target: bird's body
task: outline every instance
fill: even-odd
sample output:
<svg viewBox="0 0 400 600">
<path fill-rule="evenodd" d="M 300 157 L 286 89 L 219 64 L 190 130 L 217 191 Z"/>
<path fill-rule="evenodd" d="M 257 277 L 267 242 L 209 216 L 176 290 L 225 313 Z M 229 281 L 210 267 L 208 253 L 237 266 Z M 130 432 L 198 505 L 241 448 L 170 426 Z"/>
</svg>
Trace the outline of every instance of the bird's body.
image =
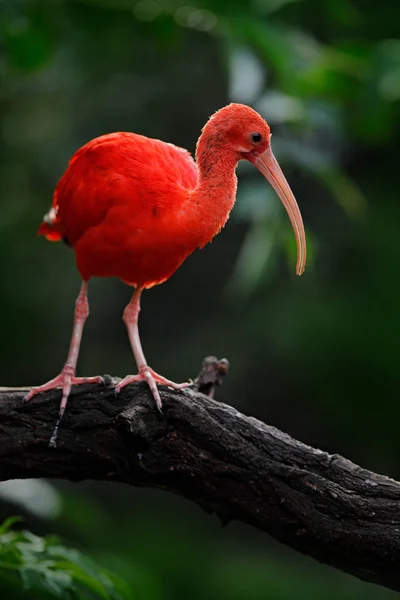
<svg viewBox="0 0 400 600">
<path fill-rule="evenodd" d="M 156 382 L 181 387 L 186 384 L 175 384 L 154 372 L 147 364 L 141 346 L 138 329 L 141 290 L 164 282 L 197 247 L 202 247 L 216 235 L 224 225 L 235 202 L 237 181 L 235 171 L 238 160 L 246 159 L 253 163 L 274 187 L 286 208 L 295 232 L 298 249 L 297 273 L 301 275 L 305 266 L 305 236 L 301 216 L 295 199 L 270 149 L 270 132 L 267 123 L 253 109 L 233 103 L 214 114 L 205 126 L 197 144 L 195 162 L 188 151 L 165 142 L 130 133 L 120 132 L 101 136 L 89 142 L 74 154 L 54 193 L 52 206 L 38 232 L 54 242 L 63 239 L 74 249 L 78 269 L 83 281 L 76 305 L 73 335 L 66 364 L 59 376 L 47 383 L 31 390 L 27 399 L 39 392 L 61 386 L 63 390 L 60 419 L 64 411 L 72 384 L 100 380 L 100 378 L 76 378 L 75 372 L 83 326 L 88 314 L 87 289 L 89 279 L 94 276 L 116 277 L 137 288 L 124 313 L 124 319 L 139 373 L 125 378 L 117 387 L 117 391 L 132 381 L 146 380 L 160 409 L 161 401 Z"/>
<path fill-rule="evenodd" d="M 181 222 L 189 193 L 195 188 L 197 181 L 197 167 L 189 153 L 169 144 L 131 133 L 115 133 L 96 138 L 76 152 L 56 189 L 53 206 L 57 212 L 57 222 L 52 225 L 53 231 L 58 229 L 61 237 L 66 239 L 75 251 L 78 268 L 84 280 L 92 276 L 115 276 L 130 284 L 145 288 L 166 280 L 196 246 L 195 236 L 184 237 Z"/>
<path fill-rule="evenodd" d="M 127 283 L 143 289 L 164 282 L 197 247 L 202 247 L 215 236 L 227 220 L 235 198 L 237 176 L 223 177 L 222 185 L 227 200 L 215 216 L 215 197 L 218 181 L 214 180 L 206 198 L 196 198 L 195 192 L 198 181 L 198 167 L 188 151 L 168 143 L 131 133 L 119 132 L 95 138 L 75 153 L 55 190 L 52 208 L 56 217 L 52 223 L 42 225 L 40 232 L 54 240 L 63 239 L 74 249 L 78 268 L 84 281 L 93 276 L 105 277 L 115 276 Z"/>
</svg>

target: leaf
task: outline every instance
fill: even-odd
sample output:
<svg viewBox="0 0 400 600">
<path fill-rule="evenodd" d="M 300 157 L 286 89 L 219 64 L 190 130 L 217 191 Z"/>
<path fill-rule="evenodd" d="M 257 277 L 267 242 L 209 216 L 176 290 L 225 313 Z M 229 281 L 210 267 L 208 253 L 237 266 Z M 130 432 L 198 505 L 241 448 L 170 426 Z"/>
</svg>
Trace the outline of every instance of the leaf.
<svg viewBox="0 0 400 600">
<path fill-rule="evenodd" d="M 19 516 L 12 516 L 10 517 L 9 517 L 1 524 L 0 529 L 0 536 L 9 531 L 13 526 L 15 524 L 19 522 L 23 522 L 24 521 L 23 517 Z"/>
<path fill-rule="evenodd" d="M 67 573 L 62 571 L 51 571 L 44 563 L 41 565 L 21 567 L 19 571 L 23 584 L 25 590 L 36 590 L 56 598 L 60 598 L 65 597 L 66 592 L 72 591 L 72 585 L 73 581 L 71 576 Z"/>
<path fill-rule="evenodd" d="M 40 537 L 28 531 L 11 531 L 11 526 L 20 519 L 13 517 L 4 522 L 0 528 L 0 575 L 14 571 L 16 576 L 12 580 L 16 588 L 20 587 L 21 581 L 25 590 L 37 593 L 47 598 L 102 598 L 106 600 L 120 600 L 133 597 L 127 586 L 114 575 L 96 565 L 91 559 L 75 549 L 64 547 L 56 537 Z"/>
</svg>

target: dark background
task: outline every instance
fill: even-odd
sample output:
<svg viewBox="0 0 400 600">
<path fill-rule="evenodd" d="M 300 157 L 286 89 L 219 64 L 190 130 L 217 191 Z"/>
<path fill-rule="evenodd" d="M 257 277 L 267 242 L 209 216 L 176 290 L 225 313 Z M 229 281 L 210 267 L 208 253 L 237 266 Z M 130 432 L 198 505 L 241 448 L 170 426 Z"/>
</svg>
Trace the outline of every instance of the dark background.
<svg viewBox="0 0 400 600">
<path fill-rule="evenodd" d="M 240 164 L 238 201 L 227 226 L 212 244 L 190 257 L 168 283 L 144 293 L 141 317 L 142 342 L 150 364 L 159 372 L 180 382 L 197 374 L 203 356 L 213 354 L 230 358 L 231 371 L 218 397 L 312 445 L 344 455 L 367 468 L 399 478 L 400 424 L 398 349 L 400 326 L 399 164 L 400 70 L 400 8 L 388 0 L 230 0 L 176 1 L 157 0 L 0 0 L 0 277 L 1 385 L 41 384 L 59 372 L 68 350 L 74 302 L 80 283 L 71 250 L 36 237 L 36 229 L 50 205 L 53 189 L 74 150 L 94 136 L 118 130 L 133 131 L 179 144 L 193 151 L 202 126 L 214 111 L 231 101 L 249 103 L 267 119 L 273 132 L 273 149 L 299 202 L 308 235 L 309 264 L 302 278 L 295 277 L 295 245 L 290 225 L 277 197 L 253 166 Z M 37 533 L 56 532 L 128 580 L 134 598 L 154 600 L 214 599 L 251 600 L 296 598 L 353 599 L 394 599 L 394 593 L 362 582 L 296 554 L 258 532 L 234 523 L 222 530 L 217 520 L 169 494 L 114 485 L 32 482 L 0 484 L 0 514 L 25 513 L 29 527 Z M 94 280 L 90 290 L 91 314 L 85 329 L 78 372 L 89 376 L 106 372 L 122 376 L 136 369 L 120 315 L 132 291 L 118 280 Z"/>
</svg>

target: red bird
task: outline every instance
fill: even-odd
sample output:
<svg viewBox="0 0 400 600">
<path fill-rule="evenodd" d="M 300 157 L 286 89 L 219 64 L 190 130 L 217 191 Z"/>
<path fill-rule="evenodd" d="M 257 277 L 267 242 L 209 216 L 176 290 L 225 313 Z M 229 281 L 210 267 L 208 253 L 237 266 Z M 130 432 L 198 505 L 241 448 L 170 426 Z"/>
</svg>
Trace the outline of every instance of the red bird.
<svg viewBox="0 0 400 600">
<path fill-rule="evenodd" d="M 270 128 L 261 116 L 251 108 L 240 104 L 231 104 L 216 112 L 207 122 L 197 143 L 195 162 L 188 151 L 165 142 L 132 133 L 119 132 L 101 136 L 87 143 L 74 154 L 55 190 L 51 209 L 45 216 L 38 233 L 53 241 L 64 240 L 74 249 L 78 269 L 83 281 L 76 303 L 72 336 L 68 357 L 60 374 L 50 381 L 31 390 L 27 396 L 27 401 L 38 393 L 58 387 L 62 388 L 60 419 L 64 412 L 72 385 L 102 381 L 101 377 L 76 377 L 75 372 L 84 324 L 89 312 L 87 296 L 88 282 L 91 277 L 117 277 L 136 289 L 123 315 L 139 374 L 126 376 L 116 387 L 117 392 L 130 383 L 142 380 L 147 382 L 157 405 L 161 409 L 161 401 L 157 383 L 179 389 L 190 384 L 176 384 L 159 375 L 147 364 L 141 345 L 138 328 L 141 291 L 166 281 L 195 249 L 204 247 L 225 225 L 235 201 L 237 184 L 235 172 L 238 161 L 245 159 L 253 163 L 272 185 L 286 208 L 295 233 L 298 251 L 296 273 L 302 275 L 306 261 L 306 242 L 302 218 L 295 199 L 270 147 Z"/>
</svg>

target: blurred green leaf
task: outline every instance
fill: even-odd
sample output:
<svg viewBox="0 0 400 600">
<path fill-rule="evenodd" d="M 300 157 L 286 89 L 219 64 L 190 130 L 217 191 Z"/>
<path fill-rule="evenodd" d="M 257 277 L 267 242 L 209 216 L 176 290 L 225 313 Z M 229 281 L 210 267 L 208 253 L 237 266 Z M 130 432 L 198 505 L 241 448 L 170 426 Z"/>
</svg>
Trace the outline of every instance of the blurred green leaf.
<svg viewBox="0 0 400 600">
<path fill-rule="evenodd" d="M 8 531 L 17 523 L 23 522 L 23 517 L 19 516 L 11 516 L 6 519 L 0 526 L 0 535 L 2 535 Z"/>
<path fill-rule="evenodd" d="M 19 584 L 18 578 L 21 579 L 24 589 L 53 598 L 83 598 L 96 597 L 108 600 L 121 600 L 125 598 L 131 598 L 128 588 L 115 576 L 95 565 L 92 561 L 77 550 L 70 549 L 60 544 L 57 538 L 52 537 L 42 538 L 28 531 L 13 531 L 10 527 L 20 519 L 13 517 L 5 521 L 0 529 L 0 571 L 15 571 L 14 584 L 18 590 Z"/>
</svg>

